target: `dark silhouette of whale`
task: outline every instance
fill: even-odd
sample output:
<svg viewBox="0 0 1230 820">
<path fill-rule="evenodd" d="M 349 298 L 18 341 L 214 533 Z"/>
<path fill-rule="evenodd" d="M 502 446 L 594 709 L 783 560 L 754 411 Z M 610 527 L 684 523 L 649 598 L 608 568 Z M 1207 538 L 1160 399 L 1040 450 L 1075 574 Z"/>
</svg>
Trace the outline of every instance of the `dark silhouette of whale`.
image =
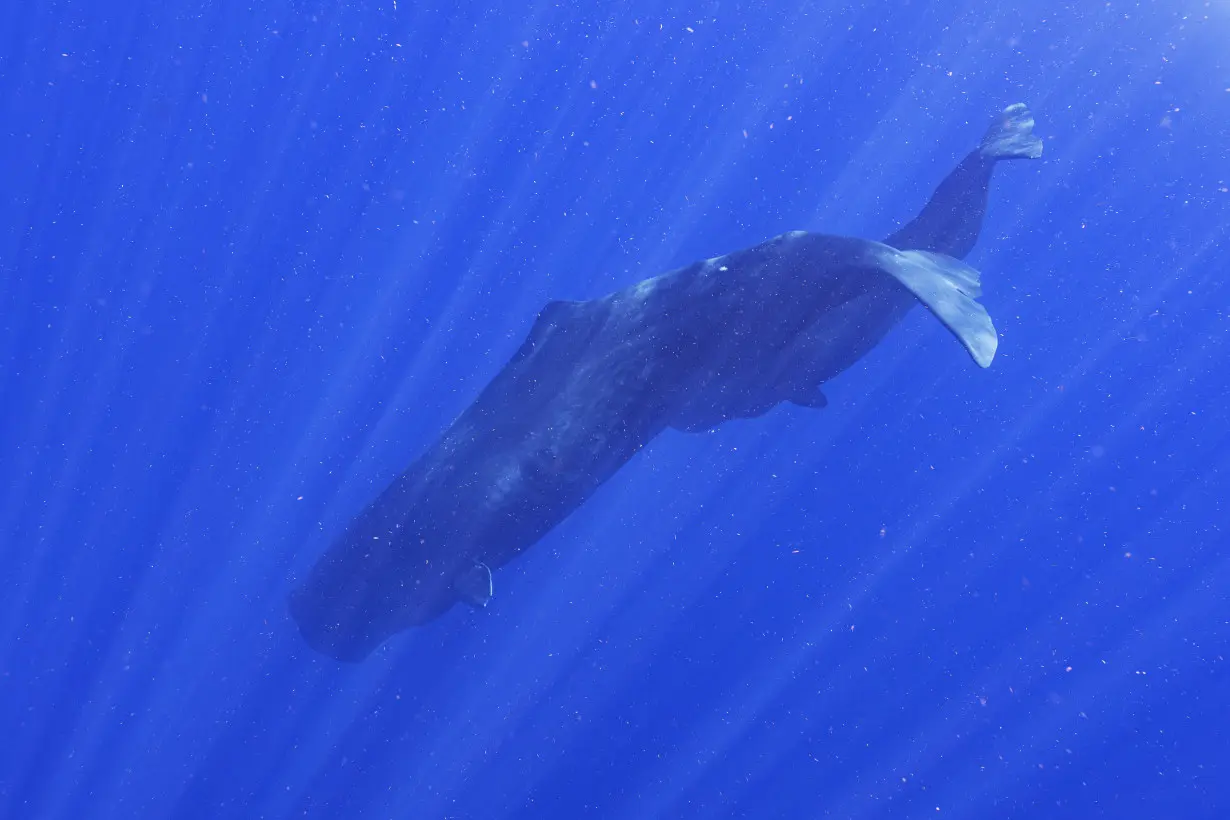
<svg viewBox="0 0 1230 820">
<path fill-rule="evenodd" d="M 492 595 L 491 568 L 502 566 L 547 534 L 665 427 L 698 432 L 734 418 L 756 418 L 782 402 L 818 408 L 827 403 L 819 387 L 872 349 L 913 306 L 922 303 L 957 337 L 980 366 L 989 366 L 998 342 L 990 318 L 979 302 L 979 273 L 958 260 L 971 250 L 981 228 L 992 170 L 999 160 L 1040 156 L 1043 143 L 1032 134 L 1033 118 L 1019 103 L 1000 113 L 979 145 L 946 177 L 918 217 L 882 242 L 793 231 L 747 249 L 695 263 L 589 302 L 552 302 L 542 310 L 521 348 L 476 399 L 431 447 L 355 518 L 289 596 L 290 611 L 309 645 L 339 660 L 360 661 L 391 635 L 439 616 L 460 600 L 484 607 Z"/>
</svg>

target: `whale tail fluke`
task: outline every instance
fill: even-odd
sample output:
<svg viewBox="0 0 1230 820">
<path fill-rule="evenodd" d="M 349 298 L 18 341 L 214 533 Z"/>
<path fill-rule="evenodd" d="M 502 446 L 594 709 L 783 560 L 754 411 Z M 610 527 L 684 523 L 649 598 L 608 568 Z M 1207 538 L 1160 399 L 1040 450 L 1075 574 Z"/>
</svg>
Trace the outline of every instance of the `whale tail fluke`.
<svg viewBox="0 0 1230 820">
<path fill-rule="evenodd" d="M 979 152 L 983 157 L 996 160 L 1009 159 L 1038 158 L 1043 152 L 1043 141 L 1033 133 L 1034 119 L 1027 106 L 1021 102 L 1006 107 L 994 120 L 984 136 L 979 147 Z"/>
<path fill-rule="evenodd" d="M 980 272 L 959 260 L 942 254 L 923 251 L 898 251 L 890 247 L 879 246 L 883 249 L 876 255 L 881 269 L 901 283 L 941 321 L 965 347 L 979 367 L 989 367 L 997 349 L 998 338 L 991 319 L 983 305 L 977 301 L 981 293 Z"/>
<path fill-rule="evenodd" d="M 990 180 L 999 160 L 1033 158 L 1040 156 L 1043 149 L 1043 142 L 1033 134 L 1034 118 L 1025 104 L 1017 103 L 1006 108 L 996 116 L 977 149 L 970 152 L 954 170 L 940 183 L 931 199 L 917 217 L 887 238 L 884 243 L 901 250 L 915 250 L 937 252 L 960 259 L 971 251 L 979 235 L 986 207 Z"/>
</svg>

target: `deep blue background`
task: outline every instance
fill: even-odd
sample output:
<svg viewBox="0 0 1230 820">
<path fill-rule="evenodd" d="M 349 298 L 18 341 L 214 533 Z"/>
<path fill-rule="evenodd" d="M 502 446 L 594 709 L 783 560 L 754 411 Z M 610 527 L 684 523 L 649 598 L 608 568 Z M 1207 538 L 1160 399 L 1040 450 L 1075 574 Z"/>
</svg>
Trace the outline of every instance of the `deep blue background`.
<svg viewBox="0 0 1230 820">
<path fill-rule="evenodd" d="M 1230 289 L 1222 245 L 1230 245 L 1230 7 L 1225 2 L 812 2 L 399 4 L 1 0 L 0 38 L 0 816 L 7 818 L 541 818 L 1224 817 L 1230 809 L 1230 557 Z M 1000 169 L 976 264 L 1002 341 L 994 367 L 982 372 L 924 311 L 831 387 L 826 411 L 786 408 L 703 435 L 664 434 L 526 557 L 497 573 L 494 603 L 397 638 L 362 666 L 338 665 L 305 648 L 285 612 L 284 593 L 351 516 L 441 431 L 513 352 L 547 299 L 593 297 L 678 265 L 798 228 L 880 237 L 913 214 L 1000 107 L 1022 99 L 1036 112 L 1045 158 Z"/>
</svg>

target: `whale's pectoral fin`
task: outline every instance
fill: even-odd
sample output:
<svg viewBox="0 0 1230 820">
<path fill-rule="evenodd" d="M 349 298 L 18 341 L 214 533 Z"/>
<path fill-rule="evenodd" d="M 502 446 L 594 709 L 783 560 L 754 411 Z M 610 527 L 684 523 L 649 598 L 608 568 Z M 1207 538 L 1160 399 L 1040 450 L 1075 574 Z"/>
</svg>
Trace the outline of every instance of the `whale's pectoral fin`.
<svg viewBox="0 0 1230 820">
<path fill-rule="evenodd" d="M 984 368 L 989 366 L 997 349 L 997 334 L 987 311 L 976 299 L 981 294 L 980 275 L 977 270 L 952 257 L 924 251 L 898 251 L 886 248 L 881 257 L 884 269 L 908 289 L 961 341 L 977 364 Z"/>
<path fill-rule="evenodd" d="M 752 419 L 762 416 L 782 401 L 783 397 L 774 389 L 767 390 L 758 384 L 740 384 L 725 389 L 720 383 L 716 388 L 698 390 L 688 403 L 674 410 L 668 422 L 669 426 L 682 432 L 691 433 L 707 432 L 727 421 L 738 419 Z"/>
<path fill-rule="evenodd" d="M 789 401 L 796 406 L 815 409 L 821 409 L 827 407 L 828 403 L 827 397 L 819 390 L 814 390 L 802 391 L 790 397 Z"/>
<path fill-rule="evenodd" d="M 481 562 L 477 562 L 458 574 L 453 580 L 453 588 L 459 599 L 476 608 L 485 607 L 489 602 L 493 593 L 492 576 L 489 568 Z"/>
</svg>

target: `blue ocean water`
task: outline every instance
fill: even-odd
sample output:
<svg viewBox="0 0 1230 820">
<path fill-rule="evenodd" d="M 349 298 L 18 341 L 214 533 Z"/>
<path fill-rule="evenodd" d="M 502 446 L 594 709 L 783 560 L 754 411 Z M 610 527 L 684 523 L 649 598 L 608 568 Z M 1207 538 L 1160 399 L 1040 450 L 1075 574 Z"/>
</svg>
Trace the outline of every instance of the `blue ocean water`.
<svg viewBox="0 0 1230 820">
<path fill-rule="evenodd" d="M 0 816 L 7 818 L 1216 818 L 1230 811 L 1229 645 L 1230 295 L 1222 249 L 1230 240 L 1230 4 L 1223 2 L 807 2 L 418 4 L 402 2 L 7 2 L 0 10 L 0 608 Z M 1005 104 L 1028 102 L 1046 153 L 997 171 L 975 264 L 1001 339 L 996 362 L 985 372 L 922 310 L 829 387 L 826 410 L 785 407 L 699 435 L 664 433 L 526 555 L 495 573 L 495 599 L 394 638 L 362 664 L 340 664 L 306 647 L 286 611 L 286 594 L 354 515 L 438 436 L 516 350 L 547 300 L 593 298 L 677 266 L 801 228 L 880 239 L 912 216 Z"/>
</svg>

